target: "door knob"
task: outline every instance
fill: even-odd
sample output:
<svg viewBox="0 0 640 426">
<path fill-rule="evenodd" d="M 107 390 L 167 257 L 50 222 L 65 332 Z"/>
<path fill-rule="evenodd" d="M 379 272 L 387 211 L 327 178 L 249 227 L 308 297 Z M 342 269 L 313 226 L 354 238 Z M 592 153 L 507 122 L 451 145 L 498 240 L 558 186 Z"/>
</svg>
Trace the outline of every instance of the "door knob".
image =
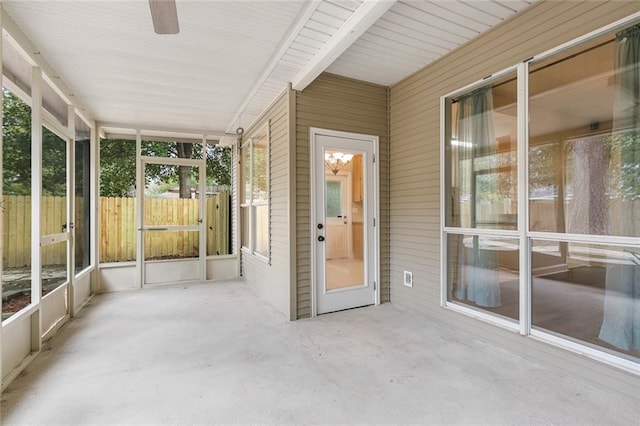
<svg viewBox="0 0 640 426">
<path fill-rule="evenodd" d="M 323 242 L 325 240 L 324 236 L 318 236 L 318 241 Z"/>
</svg>

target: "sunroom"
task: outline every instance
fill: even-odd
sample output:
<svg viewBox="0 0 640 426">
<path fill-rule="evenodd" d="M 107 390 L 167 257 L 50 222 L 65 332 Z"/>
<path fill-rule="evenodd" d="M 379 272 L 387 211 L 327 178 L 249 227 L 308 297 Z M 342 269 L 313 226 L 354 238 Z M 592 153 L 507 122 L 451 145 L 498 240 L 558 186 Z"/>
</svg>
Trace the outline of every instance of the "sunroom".
<svg viewBox="0 0 640 426">
<path fill-rule="evenodd" d="M 3 389 L 25 370 L 46 341 L 78 313 L 94 294 L 239 280 L 289 321 L 355 308 L 386 303 L 414 311 L 580 377 L 636 397 L 640 391 L 640 291 L 637 186 L 640 79 L 640 7 L 637 2 L 427 1 L 193 2 L 148 1 L 115 2 L 2 2 L 3 150 L 2 336 L 0 342 Z M 178 20 L 153 22 L 151 12 L 159 6 Z"/>
</svg>

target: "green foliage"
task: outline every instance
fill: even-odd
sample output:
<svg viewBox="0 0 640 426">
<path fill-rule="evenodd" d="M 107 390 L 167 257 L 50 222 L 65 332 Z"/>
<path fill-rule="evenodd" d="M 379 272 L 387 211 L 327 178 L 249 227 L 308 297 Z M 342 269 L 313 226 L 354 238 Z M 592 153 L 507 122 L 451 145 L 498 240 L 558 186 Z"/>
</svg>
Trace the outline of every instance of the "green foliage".
<svg viewBox="0 0 640 426">
<path fill-rule="evenodd" d="M 31 195 L 31 107 L 10 92 L 4 89 L 3 104 L 3 190 L 6 195 Z M 134 195 L 136 179 L 135 142 L 121 139 L 105 139 L 100 141 L 100 196 L 122 197 Z M 66 196 L 66 144 L 64 140 L 44 127 L 42 147 L 43 161 L 42 175 L 43 195 Z M 208 145 L 206 149 L 207 185 L 231 185 L 231 149 Z M 191 150 L 184 150 L 179 154 L 177 142 L 145 141 L 142 151 L 142 155 L 177 158 L 185 154 L 192 158 L 200 158 L 202 148 L 200 144 L 193 145 Z M 174 184 L 179 181 L 179 167 L 153 164 L 147 164 L 146 177 L 147 183 L 164 184 Z M 190 168 L 191 174 L 190 179 L 196 183 L 199 178 L 197 168 Z M 77 175 L 75 179 L 81 179 L 82 175 Z M 81 154 L 82 149 L 75 154 Z"/>
<path fill-rule="evenodd" d="M 136 179 L 135 160 L 135 142 L 130 140 L 114 139 L 102 139 L 100 145 L 100 188 L 101 196 L 119 197 L 134 196 Z M 214 146 L 206 146 L 207 184 L 231 185 L 231 149 Z M 145 177 L 146 183 L 165 188 L 169 185 L 179 185 L 179 167 L 157 164 L 147 164 Z M 145 141 L 142 147 L 142 154 L 148 156 L 175 158 L 179 158 L 178 142 Z M 201 154 L 201 144 L 194 144 L 191 158 L 198 158 Z M 191 168 L 191 174 L 190 179 L 194 182 L 199 181 L 198 168 Z"/>
<path fill-rule="evenodd" d="M 224 185 L 231 186 L 231 169 L 232 165 L 231 156 L 231 148 L 219 147 L 221 146 L 208 146 L 206 154 L 207 162 L 207 185 Z"/>
<path fill-rule="evenodd" d="M 7 90 L 3 90 L 3 190 L 6 195 L 31 195 L 31 108 L 19 98 Z M 62 196 L 66 195 L 66 142 L 45 127 L 42 131 L 42 195 Z"/>
<path fill-rule="evenodd" d="M 609 152 L 610 160 L 609 170 L 611 186 L 610 190 L 613 196 L 618 196 L 625 200 L 632 200 L 640 198 L 640 133 L 636 130 L 615 134 L 607 137 L 606 141 Z"/>
<path fill-rule="evenodd" d="M 66 150 L 67 142 L 46 128 L 43 128 L 42 156 L 42 195 L 59 196 L 65 196 L 67 179 L 66 172 L 66 158 L 67 160 Z"/>
<path fill-rule="evenodd" d="M 129 140 L 113 139 L 102 139 L 100 142 L 100 195 L 104 197 L 121 197 L 132 196 L 135 188 L 136 172 L 135 153 L 136 143 Z"/>
<path fill-rule="evenodd" d="M 3 105 L 3 189 L 5 195 L 29 195 L 31 191 L 31 109 L 28 105 L 8 91 L 4 90 Z"/>
</svg>

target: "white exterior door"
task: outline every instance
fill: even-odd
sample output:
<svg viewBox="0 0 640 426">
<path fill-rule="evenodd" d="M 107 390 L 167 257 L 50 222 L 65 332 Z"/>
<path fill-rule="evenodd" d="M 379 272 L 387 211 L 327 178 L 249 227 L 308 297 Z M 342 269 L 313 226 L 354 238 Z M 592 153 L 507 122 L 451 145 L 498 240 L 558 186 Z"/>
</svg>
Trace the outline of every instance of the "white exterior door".
<svg viewBox="0 0 640 426">
<path fill-rule="evenodd" d="M 312 221 L 312 232 L 314 313 L 319 314 L 368 305 L 377 303 L 377 235 L 375 227 L 376 204 L 375 153 L 377 146 L 377 137 L 317 129 L 311 129 L 312 157 Z"/>
<path fill-rule="evenodd" d="M 161 168 L 167 173 L 178 174 L 180 168 L 186 168 L 190 176 L 196 171 L 202 176 L 205 174 L 203 160 L 158 158 L 145 157 L 141 162 L 142 173 L 138 196 L 142 201 L 138 245 L 141 255 L 141 280 L 143 286 L 181 282 L 204 281 L 205 242 L 200 236 L 204 235 L 203 228 L 204 209 L 198 184 L 190 185 L 191 197 L 180 198 L 173 188 L 167 189 L 159 186 L 153 179 L 153 168 Z"/>
</svg>

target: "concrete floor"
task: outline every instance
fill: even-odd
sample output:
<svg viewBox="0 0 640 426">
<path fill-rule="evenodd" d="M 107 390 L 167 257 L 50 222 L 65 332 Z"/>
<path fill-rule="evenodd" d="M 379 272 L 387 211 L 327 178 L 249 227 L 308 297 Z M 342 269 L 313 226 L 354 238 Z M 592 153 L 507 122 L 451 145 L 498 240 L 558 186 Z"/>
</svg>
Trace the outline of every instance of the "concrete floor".
<svg viewBox="0 0 640 426">
<path fill-rule="evenodd" d="M 639 401 L 562 375 L 556 370 L 530 362 L 505 350 L 490 346 L 468 334 L 447 328 L 419 315 L 403 311 L 390 304 L 342 312 L 290 323 L 238 282 L 165 287 L 156 289 L 98 295 L 79 315 L 50 340 L 38 358 L 2 395 L 1 424 L 376 424 L 560 424 L 639 425 L 640 415 Z"/>
</svg>

